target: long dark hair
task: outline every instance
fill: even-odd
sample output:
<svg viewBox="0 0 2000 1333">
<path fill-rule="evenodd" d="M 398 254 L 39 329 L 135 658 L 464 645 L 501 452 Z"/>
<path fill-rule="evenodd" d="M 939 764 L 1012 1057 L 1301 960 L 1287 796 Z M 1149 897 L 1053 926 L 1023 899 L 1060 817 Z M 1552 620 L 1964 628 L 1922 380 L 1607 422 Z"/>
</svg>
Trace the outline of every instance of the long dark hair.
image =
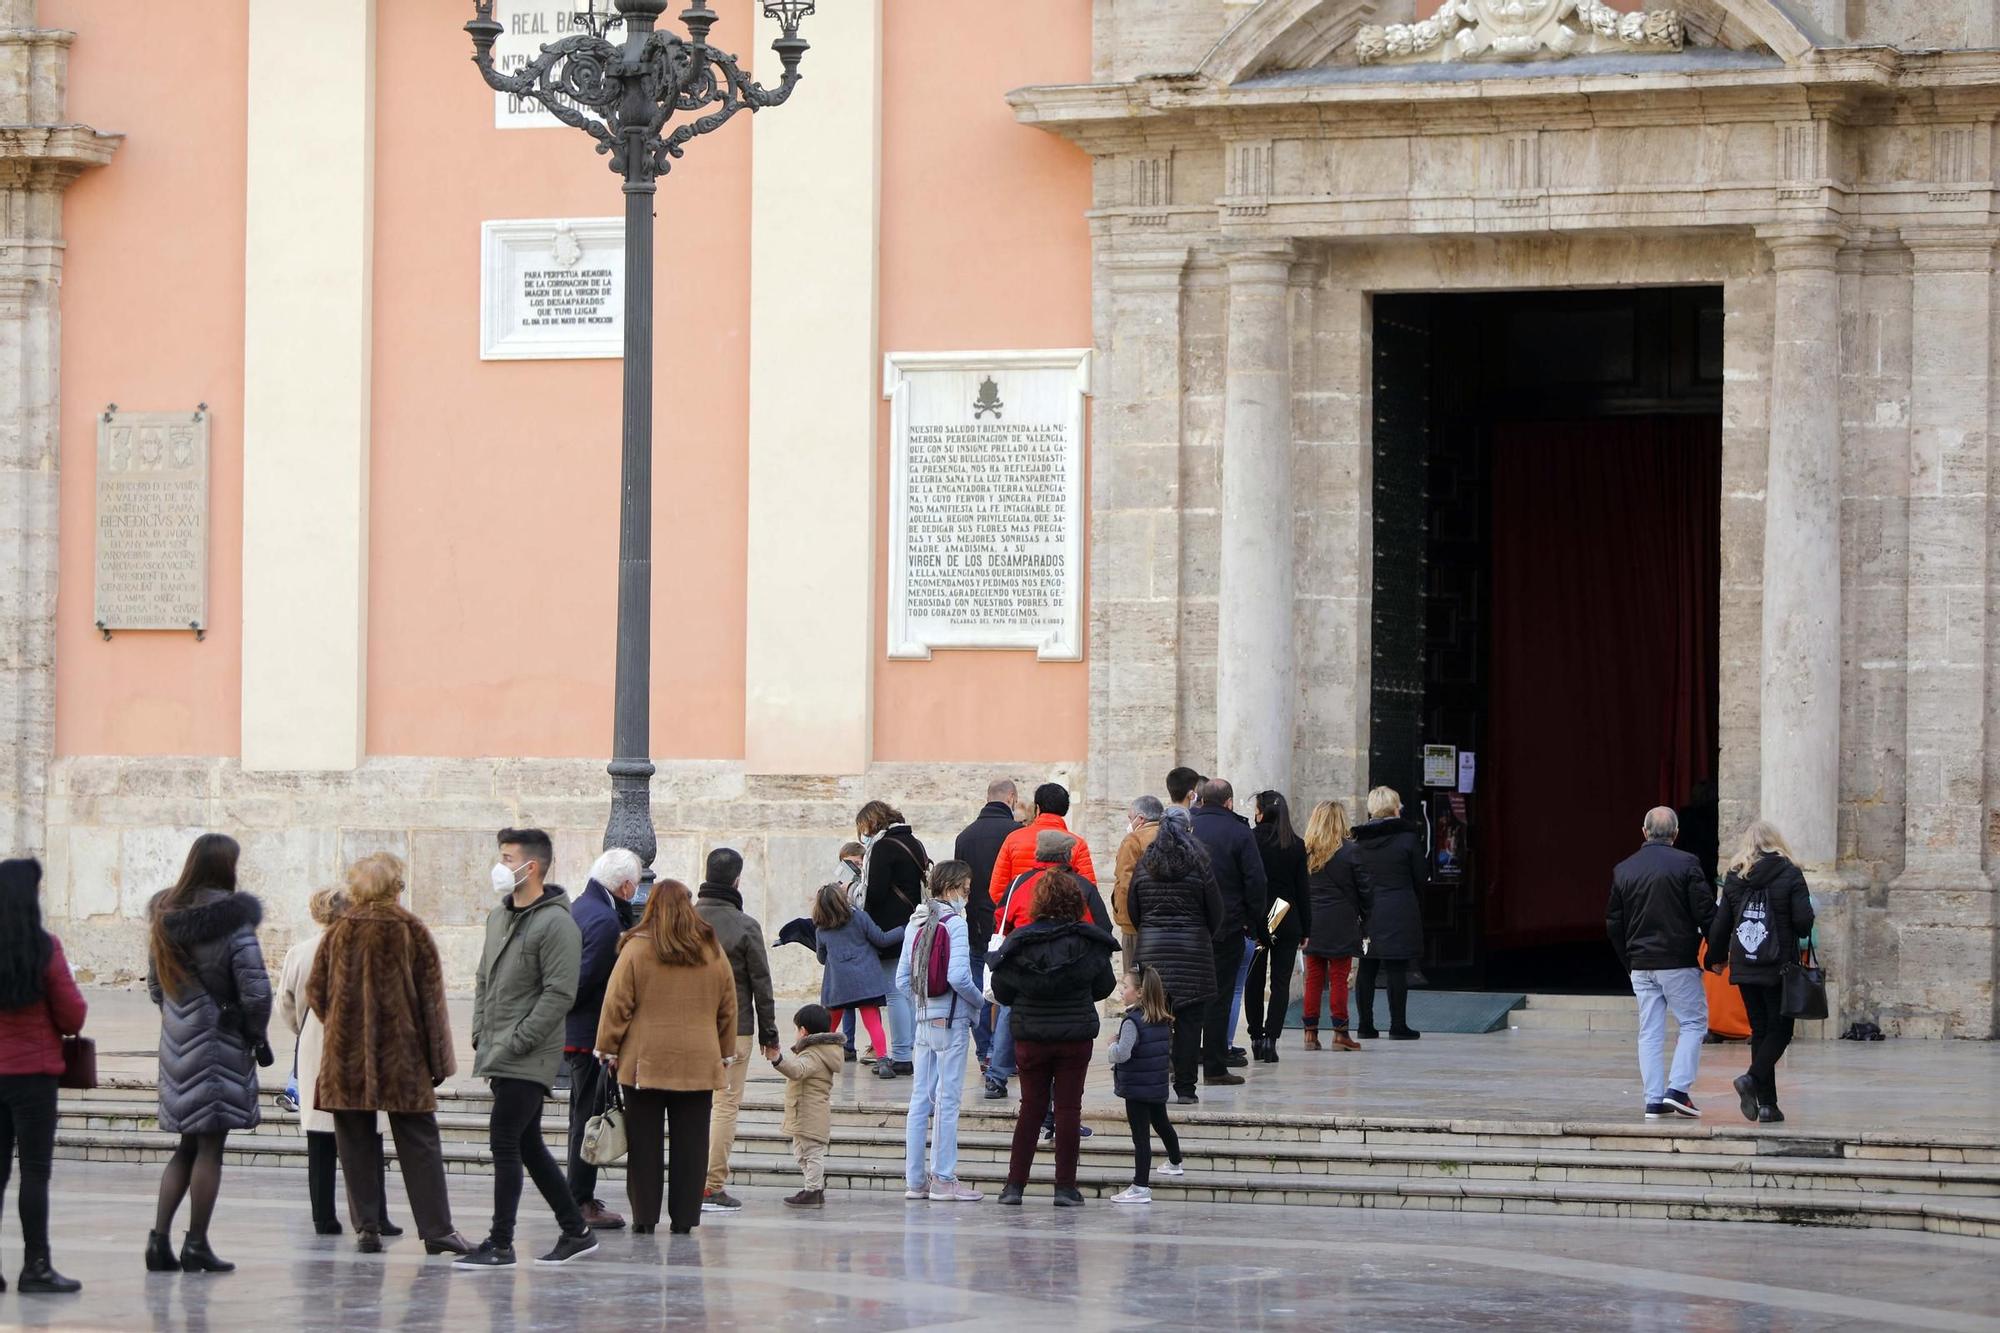
<svg viewBox="0 0 2000 1333">
<path fill-rule="evenodd" d="M 178 997 L 188 981 L 185 961 L 167 937 L 165 923 L 167 914 L 186 906 L 193 893 L 210 888 L 233 893 L 237 886 L 236 868 L 240 852 L 238 841 L 222 833 L 206 833 L 193 842 L 177 882 L 154 901 L 149 936 L 150 955 L 156 977 L 163 990 Z"/>
<path fill-rule="evenodd" d="M 39 906 L 40 864 L 31 858 L 0 862 L 0 1010 L 18 1009 L 39 1003 L 43 999 L 46 971 L 53 953 L 52 941 L 42 927 Z"/>
<path fill-rule="evenodd" d="M 1273 827 L 1278 847 L 1287 850 L 1297 841 L 1286 798 L 1277 790 L 1267 790 L 1256 793 L 1255 804 L 1259 824 L 1268 824 Z"/>
<path fill-rule="evenodd" d="M 1137 869 L 1144 870 L 1150 877 L 1163 882 L 1198 880 L 1210 872 L 1206 850 L 1194 837 L 1186 810 L 1174 805 L 1165 811 L 1159 823 L 1157 836 L 1140 858 Z"/>
</svg>

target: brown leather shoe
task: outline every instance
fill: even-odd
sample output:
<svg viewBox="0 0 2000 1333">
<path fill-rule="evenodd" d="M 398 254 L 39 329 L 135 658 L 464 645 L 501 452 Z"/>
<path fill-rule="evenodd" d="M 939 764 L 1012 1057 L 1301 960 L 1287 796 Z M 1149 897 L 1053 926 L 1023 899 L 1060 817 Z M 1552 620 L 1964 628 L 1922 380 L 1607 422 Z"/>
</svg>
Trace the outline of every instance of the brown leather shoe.
<svg viewBox="0 0 2000 1333">
<path fill-rule="evenodd" d="M 823 1206 L 823 1190 L 815 1190 L 803 1189 L 793 1195 L 785 1197 L 782 1201 L 785 1206 L 793 1208 L 819 1208 Z"/>
<path fill-rule="evenodd" d="M 608 1231 L 623 1229 L 626 1225 L 625 1219 L 620 1215 L 608 1209 L 602 1201 L 593 1199 L 582 1206 L 580 1210 L 584 1223 L 593 1230 Z"/>
<path fill-rule="evenodd" d="M 459 1232 L 455 1231 L 441 1238 L 426 1238 L 423 1243 L 427 1254 L 433 1256 L 446 1253 L 463 1256 L 472 1253 L 476 1247 Z"/>
<path fill-rule="evenodd" d="M 1323 1051 L 1317 1027 L 1308 1026 L 1303 1029 L 1303 1048 L 1308 1051 Z"/>
<path fill-rule="evenodd" d="M 1355 1040 L 1348 1030 L 1343 1028 L 1333 1030 L 1331 1038 L 1333 1047 L 1338 1050 L 1356 1051 L 1362 1049 L 1359 1041 Z"/>
</svg>

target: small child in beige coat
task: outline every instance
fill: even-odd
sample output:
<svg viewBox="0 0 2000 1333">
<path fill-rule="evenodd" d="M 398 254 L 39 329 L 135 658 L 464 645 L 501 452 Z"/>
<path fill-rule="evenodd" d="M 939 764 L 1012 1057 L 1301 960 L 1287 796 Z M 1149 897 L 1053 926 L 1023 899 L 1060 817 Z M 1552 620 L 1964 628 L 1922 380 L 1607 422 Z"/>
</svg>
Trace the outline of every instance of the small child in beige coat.
<svg viewBox="0 0 2000 1333">
<path fill-rule="evenodd" d="M 772 1062 L 787 1079 L 783 1128 L 792 1138 L 793 1151 L 804 1176 L 804 1189 L 782 1201 L 794 1209 L 823 1207 L 825 1151 L 830 1140 L 832 1084 L 846 1061 L 841 1035 L 833 1031 L 829 1011 L 819 1004 L 807 1004 L 793 1015 L 800 1038 L 790 1052 L 780 1052 Z"/>
</svg>

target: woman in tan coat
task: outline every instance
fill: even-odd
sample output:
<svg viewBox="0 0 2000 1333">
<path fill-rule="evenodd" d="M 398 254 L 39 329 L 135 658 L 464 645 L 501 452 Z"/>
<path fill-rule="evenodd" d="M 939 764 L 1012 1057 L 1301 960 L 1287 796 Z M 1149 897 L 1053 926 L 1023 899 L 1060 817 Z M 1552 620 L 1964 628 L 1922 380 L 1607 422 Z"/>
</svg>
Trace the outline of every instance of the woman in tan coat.
<svg viewBox="0 0 2000 1333">
<path fill-rule="evenodd" d="M 607 988 L 594 1045 L 597 1056 L 616 1076 L 626 1101 L 628 1138 L 627 1185 L 635 1234 L 653 1233 L 660 1215 L 664 1183 L 671 1233 L 688 1235 L 699 1222 L 707 1167 L 708 1131 L 713 1093 L 725 1086 L 726 1060 L 735 1058 L 737 1014 L 735 980 L 713 931 L 697 912 L 689 889 L 677 880 L 657 883 L 638 925 L 625 934 Z M 669 1136 L 671 1161 L 662 1162 L 662 1127 Z"/>
</svg>

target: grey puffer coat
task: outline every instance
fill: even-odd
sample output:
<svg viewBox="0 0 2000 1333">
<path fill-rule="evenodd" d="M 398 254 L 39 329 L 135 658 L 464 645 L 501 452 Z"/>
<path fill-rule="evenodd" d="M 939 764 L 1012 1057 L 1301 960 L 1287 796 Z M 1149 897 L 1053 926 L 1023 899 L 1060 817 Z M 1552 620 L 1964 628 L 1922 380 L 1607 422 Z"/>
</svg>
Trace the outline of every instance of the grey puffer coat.
<svg viewBox="0 0 2000 1333">
<path fill-rule="evenodd" d="M 159 1126 L 165 1132 L 201 1134 L 253 1128 L 261 1121 L 254 1048 L 264 1037 L 272 1008 L 272 986 L 255 932 L 261 921 L 261 903 L 249 894 L 218 889 L 197 889 L 186 905 L 164 914 L 164 933 L 178 953 L 187 978 L 180 995 L 165 994 L 150 959 L 146 978 L 149 994 L 162 1013 L 158 1079 Z M 240 1021 L 225 1021 L 223 1008 L 231 1003 L 239 1010 Z M 149 916 L 158 910 L 158 897 L 149 908 Z"/>
</svg>

